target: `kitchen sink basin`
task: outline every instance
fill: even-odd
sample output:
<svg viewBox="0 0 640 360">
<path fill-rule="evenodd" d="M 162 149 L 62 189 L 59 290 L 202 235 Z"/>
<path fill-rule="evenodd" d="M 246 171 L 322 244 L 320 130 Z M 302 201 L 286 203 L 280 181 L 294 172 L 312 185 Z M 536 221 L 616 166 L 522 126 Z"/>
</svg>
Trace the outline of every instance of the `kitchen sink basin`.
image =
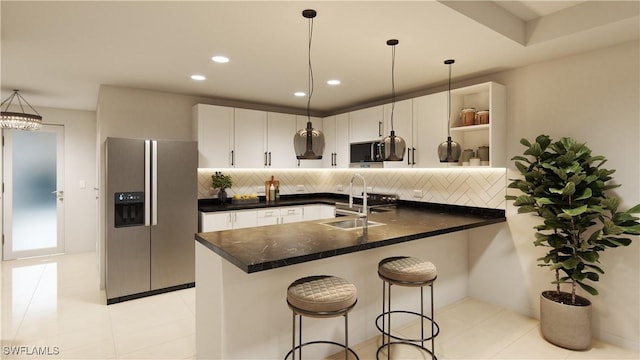
<svg viewBox="0 0 640 360">
<path fill-rule="evenodd" d="M 329 226 L 335 228 L 345 230 L 350 230 L 362 228 L 364 224 L 364 219 L 360 218 L 353 218 L 351 219 L 345 219 L 334 221 L 320 223 L 323 225 Z M 379 226 L 385 225 L 387 224 L 371 221 L 367 221 L 367 225 L 369 228 Z"/>
</svg>

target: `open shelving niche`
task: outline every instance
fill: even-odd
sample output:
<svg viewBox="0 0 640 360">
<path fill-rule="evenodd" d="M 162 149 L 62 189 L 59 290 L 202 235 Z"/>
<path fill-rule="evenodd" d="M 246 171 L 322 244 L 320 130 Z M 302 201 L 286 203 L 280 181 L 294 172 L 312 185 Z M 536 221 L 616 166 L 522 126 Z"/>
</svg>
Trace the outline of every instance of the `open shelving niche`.
<svg viewBox="0 0 640 360">
<path fill-rule="evenodd" d="M 506 87 L 493 81 L 457 89 L 451 91 L 451 138 L 460 144 L 462 150 L 471 149 L 476 153 L 480 146 L 489 146 L 489 167 L 506 167 Z M 463 126 L 460 117 L 460 111 L 466 108 L 474 108 L 478 111 L 489 110 L 489 124 Z"/>
</svg>

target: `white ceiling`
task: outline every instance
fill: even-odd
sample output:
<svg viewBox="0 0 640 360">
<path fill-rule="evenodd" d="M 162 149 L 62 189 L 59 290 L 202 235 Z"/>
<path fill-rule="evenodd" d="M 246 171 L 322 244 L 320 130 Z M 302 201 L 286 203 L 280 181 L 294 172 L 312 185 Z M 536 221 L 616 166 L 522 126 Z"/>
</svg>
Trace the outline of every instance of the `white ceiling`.
<svg viewBox="0 0 640 360">
<path fill-rule="evenodd" d="M 275 106 L 299 110 L 306 108 L 306 98 L 295 98 L 293 92 L 307 90 L 307 20 L 301 16 L 302 9 L 313 8 L 319 13 L 314 22 L 312 57 L 316 85 L 310 107 L 317 113 L 324 114 L 391 97 L 391 50 L 386 44 L 386 39 L 397 38 L 400 42 L 396 49 L 396 90 L 399 95 L 444 85 L 448 71 L 442 60 L 456 58 L 452 76 L 457 81 L 637 39 L 640 35 L 639 1 L 270 1 L 68 1 L 2 1 L 1 5 L 1 82 L 3 99 L 17 87 L 33 106 L 95 110 L 100 85 L 104 84 L 156 90 Z M 224 54 L 232 59 L 228 64 L 215 64 L 209 60 L 215 54 Z M 205 74 L 208 80 L 196 83 L 189 78 L 192 73 Z M 325 85 L 328 78 L 339 78 L 343 83 L 335 88 Z"/>
</svg>

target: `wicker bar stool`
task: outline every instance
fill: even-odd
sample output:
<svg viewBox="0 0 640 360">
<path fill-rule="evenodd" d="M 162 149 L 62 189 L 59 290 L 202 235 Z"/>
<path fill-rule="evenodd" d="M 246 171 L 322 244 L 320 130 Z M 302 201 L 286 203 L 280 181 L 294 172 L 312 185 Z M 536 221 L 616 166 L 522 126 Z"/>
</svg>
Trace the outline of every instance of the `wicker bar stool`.
<svg viewBox="0 0 640 360">
<path fill-rule="evenodd" d="M 285 360 L 291 355 L 296 360 L 295 353 L 298 349 L 299 358 L 302 359 L 302 347 L 314 344 L 327 344 L 336 345 L 344 348 L 346 360 L 350 351 L 359 360 L 358 356 L 348 345 L 348 313 L 355 305 L 357 301 L 357 289 L 353 284 L 339 277 L 323 275 L 300 278 L 290 284 L 287 290 L 287 303 L 293 313 L 292 330 L 292 348 L 285 356 Z M 302 343 L 302 316 L 321 318 L 344 316 L 345 322 L 345 340 L 344 344 L 331 341 L 314 341 Z M 296 345 L 296 316 L 299 316 L 298 335 L 298 345 Z"/>
<path fill-rule="evenodd" d="M 382 344 L 378 349 L 376 355 L 377 359 L 382 349 L 387 348 L 387 359 L 390 359 L 391 345 L 396 344 L 407 344 L 422 349 L 431 355 L 432 359 L 437 359 L 435 352 L 435 338 L 439 333 L 439 327 L 434 318 L 433 284 L 437 277 L 436 268 L 431 262 L 425 261 L 412 257 L 399 256 L 386 258 L 380 261 L 378 265 L 378 275 L 383 281 L 383 311 L 376 319 L 376 326 L 382 334 Z M 420 313 L 404 310 L 391 310 L 391 285 L 410 287 L 420 287 Z M 421 337 L 415 339 L 405 338 L 391 334 L 391 315 L 400 313 L 414 315 L 420 317 L 421 323 Z M 424 314 L 424 297 L 423 292 L 425 286 L 430 287 L 431 303 L 430 317 Z M 431 324 L 430 334 L 425 334 L 424 320 L 428 320 Z M 431 349 L 425 348 L 425 342 L 431 340 Z"/>
</svg>

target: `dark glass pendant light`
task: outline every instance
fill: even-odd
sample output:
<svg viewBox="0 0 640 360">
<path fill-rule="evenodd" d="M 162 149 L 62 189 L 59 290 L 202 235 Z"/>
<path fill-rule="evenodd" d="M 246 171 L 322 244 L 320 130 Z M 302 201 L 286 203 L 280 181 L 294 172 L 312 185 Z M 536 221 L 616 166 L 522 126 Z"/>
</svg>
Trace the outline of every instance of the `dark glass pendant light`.
<svg viewBox="0 0 640 360">
<path fill-rule="evenodd" d="M 311 46 L 313 30 L 313 20 L 318 13 L 312 9 L 307 9 L 302 12 L 303 17 L 309 20 L 308 65 L 308 88 L 307 111 L 307 120 L 306 128 L 297 131 L 294 137 L 294 149 L 298 160 L 311 159 L 322 159 L 322 155 L 324 151 L 325 141 L 323 133 L 318 129 L 313 128 L 310 115 L 310 103 L 313 92 L 313 74 L 311 60 Z"/>
<path fill-rule="evenodd" d="M 400 42 L 396 39 L 391 39 L 386 41 L 386 44 L 392 47 L 392 100 L 392 105 L 390 121 L 391 127 L 390 135 L 385 137 L 382 141 L 384 154 L 383 155 L 383 161 L 402 161 L 406 150 L 406 143 L 403 138 L 395 135 L 394 126 L 394 120 L 395 98 L 396 97 L 395 90 L 395 46 Z"/>
<path fill-rule="evenodd" d="M 452 140 L 450 131 L 451 127 L 451 70 L 452 64 L 456 61 L 453 59 L 444 60 L 444 64 L 449 66 L 448 94 L 448 113 L 447 126 L 448 134 L 447 141 L 441 143 L 438 147 L 438 155 L 441 162 L 458 162 L 461 154 L 461 149 L 460 145 Z"/>
</svg>

